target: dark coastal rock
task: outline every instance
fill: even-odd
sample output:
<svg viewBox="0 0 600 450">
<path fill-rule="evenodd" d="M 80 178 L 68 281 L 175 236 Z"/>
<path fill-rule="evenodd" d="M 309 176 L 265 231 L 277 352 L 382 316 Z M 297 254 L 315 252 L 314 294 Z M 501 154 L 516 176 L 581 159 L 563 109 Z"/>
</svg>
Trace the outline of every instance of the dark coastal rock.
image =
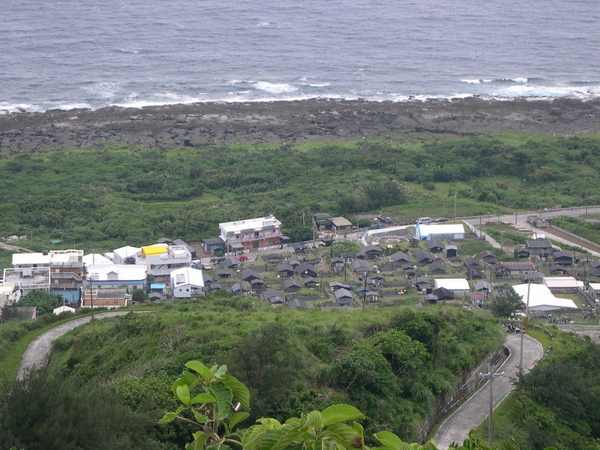
<svg viewBox="0 0 600 450">
<path fill-rule="evenodd" d="M 255 144 L 269 142 L 292 143 L 314 140 L 351 141 L 366 139 L 393 139 L 413 130 L 467 135 L 504 131 L 528 133 L 571 135 L 600 132 L 600 100 L 582 101 L 572 99 L 492 101 L 471 98 L 451 100 L 432 100 L 425 102 L 380 102 L 323 100 L 259 103 L 206 103 L 190 105 L 174 105 L 136 109 L 112 107 L 95 110 L 54 110 L 43 113 L 21 113 L 0 115 L 0 152 L 47 151 L 58 148 L 98 147 L 110 143 L 122 143 L 127 145 L 156 148 L 169 147 L 189 147 L 249 142 Z"/>
</svg>

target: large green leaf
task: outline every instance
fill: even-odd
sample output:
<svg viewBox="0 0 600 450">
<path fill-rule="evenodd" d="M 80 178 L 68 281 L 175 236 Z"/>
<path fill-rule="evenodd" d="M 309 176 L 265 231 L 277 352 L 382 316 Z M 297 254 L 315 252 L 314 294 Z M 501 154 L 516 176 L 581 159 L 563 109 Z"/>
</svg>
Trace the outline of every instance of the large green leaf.
<svg viewBox="0 0 600 450">
<path fill-rule="evenodd" d="M 396 450 L 411 450 L 416 448 L 410 444 L 403 442 L 399 437 L 394 434 L 386 431 L 382 431 L 375 434 L 374 435 L 375 438 L 385 446 L 383 447 L 377 447 L 381 449 Z"/>
<path fill-rule="evenodd" d="M 199 361 L 198 360 L 194 360 L 186 363 L 185 366 L 190 369 L 195 371 L 201 375 L 205 380 L 209 380 L 213 377 L 213 373 L 203 364 Z"/>
<path fill-rule="evenodd" d="M 323 438 L 331 439 L 347 448 L 359 448 L 362 444 L 362 438 L 355 429 L 348 425 L 341 423 L 335 423 L 328 426 L 326 430 L 322 435 Z"/>
<path fill-rule="evenodd" d="M 200 393 L 190 399 L 190 404 L 205 403 L 213 403 L 216 401 L 215 397 L 210 394 L 206 393 Z"/>
<path fill-rule="evenodd" d="M 239 423 L 243 421 L 248 418 L 250 414 L 246 412 L 238 412 L 234 414 L 233 414 L 229 421 L 229 429 L 231 430 Z"/>
<path fill-rule="evenodd" d="M 179 400 L 186 405 L 190 405 L 190 396 L 189 387 L 185 384 L 183 384 L 176 387 L 176 395 Z"/>
<path fill-rule="evenodd" d="M 230 375 L 224 375 L 221 381 L 223 385 L 230 389 L 234 396 L 240 403 L 243 409 L 247 412 L 250 408 L 250 394 L 248 388 L 241 382 L 236 378 Z"/>
<path fill-rule="evenodd" d="M 338 404 L 330 406 L 321 412 L 322 419 L 325 426 L 335 423 L 343 422 L 357 419 L 364 418 L 364 416 L 362 412 L 356 408 L 350 405 L 344 404 Z"/>
<path fill-rule="evenodd" d="M 221 365 L 215 370 L 210 370 L 213 372 L 213 376 L 218 379 L 222 379 L 225 374 L 227 371 L 227 366 L 225 365 Z"/>
<path fill-rule="evenodd" d="M 315 410 L 308 413 L 305 417 L 306 419 L 303 425 L 308 428 L 321 428 L 324 426 L 323 423 L 323 419 L 321 413 L 321 412 Z"/>
<path fill-rule="evenodd" d="M 209 393 L 210 393 L 215 397 L 216 401 L 215 408 L 216 406 L 217 420 L 223 420 L 228 417 L 231 411 L 231 403 L 233 399 L 233 395 L 231 390 L 219 383 L 220 384 L 212 384 L 208 389 Z"/>
<path fill-rule="evenodd" d="M 160 424 L 166 424 L 171 422 L 177 418 L 177 417 L 185 408 L 184 406 L 180 406 L 175 412 L 172 412 L 166 413 L 164 417 L 157 422 Z"/>
</svg>

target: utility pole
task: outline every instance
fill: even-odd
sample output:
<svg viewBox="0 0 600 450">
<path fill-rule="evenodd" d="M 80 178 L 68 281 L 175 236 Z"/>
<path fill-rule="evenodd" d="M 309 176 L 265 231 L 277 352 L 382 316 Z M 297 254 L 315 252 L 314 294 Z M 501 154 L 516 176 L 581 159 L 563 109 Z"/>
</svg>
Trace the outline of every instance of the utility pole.
<svg viewBox="0 0 600 450">
<path fill-rule="evenodd" d="M 500 376 L 504 376 L 504 372 L 500 373 L 490 373 L 485 374 L 481 373 L 478 375 L 482 378 L 489 378 L 490 382 L 489 387 L 490 396 L 489 394 L 489 410 L 488 431 L 488 444 L 491 448 L 492 444 L 493 417 L 493 384 L 494 378 Z"/>
</svg>

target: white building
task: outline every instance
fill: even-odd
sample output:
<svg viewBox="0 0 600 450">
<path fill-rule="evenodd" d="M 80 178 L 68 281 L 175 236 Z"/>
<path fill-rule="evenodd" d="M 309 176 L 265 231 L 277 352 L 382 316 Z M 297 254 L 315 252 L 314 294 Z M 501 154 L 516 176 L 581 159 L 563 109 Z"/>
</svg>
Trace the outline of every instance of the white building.
<svg viewBox="0 0 600 450">
<path fill-rule="evenodd" d="M 239 251 L 263 248 L 280 245 L 282 236 L 281 229 L 281 222 L 272 216 L 264 217 L 219 224 L 220 232 L 220 237 L 226 244 L 227 251 Z"/>
<path fill-rule="evenodd" d="M 132 292 L 137 289 L 142 290 L 146 288 L 147 280 L 147 267 L 143 265 L 123 264 L 101 264 L 99 265 L 87 266 L 87 277 L 81 305 L 88 307 L 92 306 L 92 301 L 94 307 L 102 306 L 112 308 L 116 307 L 127 306 L 130 302 Z"/>
<path fill-rule="evenodd" d="M 124 246 L 113 251 L 111 255 L 112 257 L 112 261 L 116 264 L 136 263 L 135 262 L 136 255 L 140 254 L 141 248 L 129 246 Z"/>
<path fill-rule="evenodd" d="M 191 298 L 204 295 L 204 282 L 202 270 L 201 270 L 188 267 L 174 270 L 170 274 L 170 285 L 172 293 L 175 298 Z"/>
<path fill-rule="evenodd" d="M 5 282 L 0 284 L 0 308 L 15 303 L 18 299 L 20 294 L 17 287 L 14 283 L 9 283 Z"/>
<path fill-rule="evenodd" d="M 168 277 L 173 270 L 185 267 L 189 267 L 192 260 L 192 256 L 186 245 L 181 245 L 155 244 L 157 245 L 146 246 L 142 247 L 139 253 L 135 255 L 135 263 L 138 265 L 145 265 L 147 268 L 147 274 L 156 277 Z"/>
<path fill-rule="evenodd" d="M 470 290 L 470 285 L 466 279 L 435 279 L 435 289 L 444 288 L 449 290 L 456 294 L 457 293 L 468 293 Z"/>
<path fill-rule="evenodd" d="M 529 311 L 550 311 L 564 309 L 577 309 L 576 303 L 569 299 L 559 298 L 555 297 L 548 287 L 548 286 L 531 283 L 529 284 L 512 285 L 512 288 L 521 298 L 524 303 L 529 305 Z"/>
<path fill-rule="evenodd" d="M 414 230 L 414 236 L 419 240 L 429 240 L 433 239 L 437 241 L 450 241 L 464 239 L 466 235 L 463 224 L 424 224 L 416 223 Z"/>
</svg>

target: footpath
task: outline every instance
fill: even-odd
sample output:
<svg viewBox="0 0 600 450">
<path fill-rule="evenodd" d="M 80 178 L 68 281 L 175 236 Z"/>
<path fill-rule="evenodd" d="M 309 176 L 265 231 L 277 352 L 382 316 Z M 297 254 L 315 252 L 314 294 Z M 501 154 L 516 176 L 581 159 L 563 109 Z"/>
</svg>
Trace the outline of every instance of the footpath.
<svg viewBox="0 0 600 450">
<path fill-rule="evenodd" d="M 475 428 L 489 416 L 490 398 L 490 380 L 474 394 L 443 422 L 436 434 L 435 439 L 440 450 L 448 449 L 452 443 L 462 443 L 468 436 L 469 431 Z M 495 409 L 510 393 L 514 389 L 513 382 L 518 376 L 521 354 L 521 334 L 508 333 L 505 345 L 509 350 L 510 354 L 503 364 L 496 373 L 505 372 L 503 376 L 493 377 L 492 406 Z M 527 373 L 543 357 L 543 347 L 538 341 L 527 335 L 523 335 L 523 372 Z"/>
<path fill-rule="evenodd" d="M 91 321 L 92 316 L 86 316 L 59 325 L 43 333 L 31 342 L 25 351 L 22 358 L 17 376 L 17 380 L 23 380 L 30 371 L 40 368 L 46 365 L 51 352 L 52 342 L 68 332 L 82 325 Z M 126 315 L 130 311 L 114 311 L 94 314 L 94 319 L 97 320 L 118 316 Z"/>
</svg>

